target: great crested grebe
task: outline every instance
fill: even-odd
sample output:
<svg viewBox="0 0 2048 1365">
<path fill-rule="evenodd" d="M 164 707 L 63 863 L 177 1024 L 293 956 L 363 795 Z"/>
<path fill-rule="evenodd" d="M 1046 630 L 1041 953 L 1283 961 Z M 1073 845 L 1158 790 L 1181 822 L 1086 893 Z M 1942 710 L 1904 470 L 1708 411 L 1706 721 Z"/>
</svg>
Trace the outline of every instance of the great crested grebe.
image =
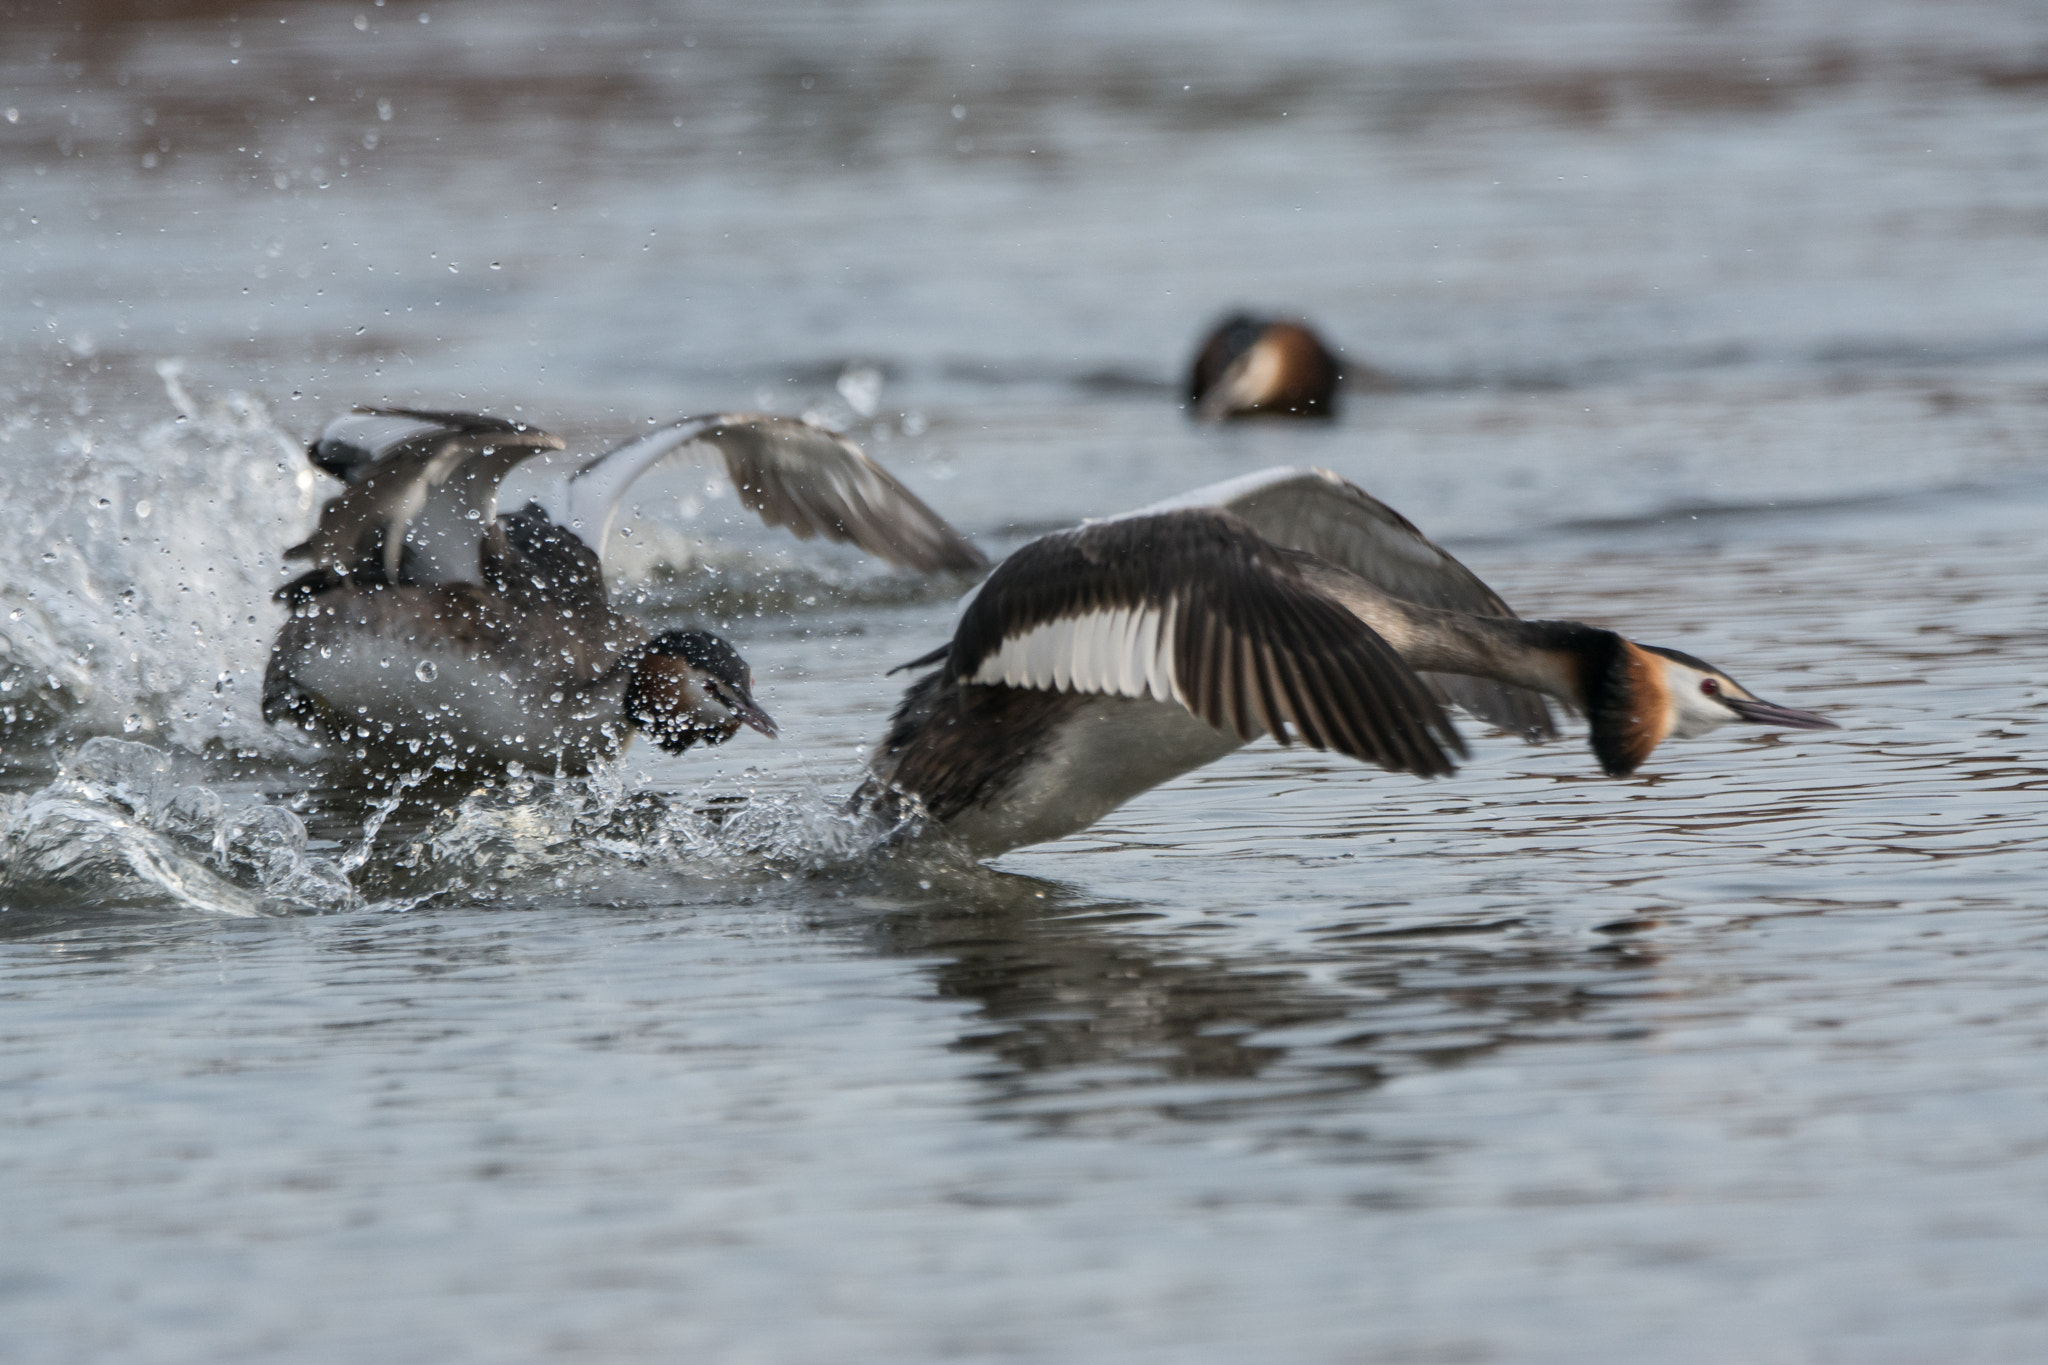
<svg viewBox="0 0 2048 1365">
<path fill-rule="evenodd" d="M 1712 664 L 1573 621 L 1522 621 L 1476 577 L 1391 509 L 1327 470 L 1271 469 L 1031 542 L 1006 559 L 968 600 L 950 644 L 905 667 L 938 666 L 911 685 L 869 761 L 872 775 L 852 804 L 891 818 L 921 814 L 978 857 L 1076 832 L 1148 788 L 1221 757 L 1262 734 L 1424 776 L 1448 774 L 1464 746 L 1443 709 L 1445 699 L 1534 739 L 1551 731 L 1546 695 L 1587 716 L 1594 756 L 1610 776 L 1632 774 L 1664 738 L 1692 738 L 1734 721 L 1808 729 L 1837 728 L 1821 716 L 1761 701 Z"/>
<path fill-rule="evenodd" d="M 580 770 L 620 749 L 640 729 L 672 752 L 729 739 L 743 723 L 773 736 L 776 727 L 752 698 L 749 668 L 726 641 L 704 632 L 651 633 L 610 607 L 599 552 L 629 485 L 658 462 L 681 451 L 716 450 L 744 503 L 772 525 L 852 543 L 899 565 L 929 571 L 984 567 L 986 560 L 948 524 L 849 441 L 799 421 L 744 413 L 688 419 L 583 463 L 518 512 L 497 514 L 497 487 L 515 465 L 564 443 L 528 425 L 480 415 L 381 408 L 337 418 L 309 449 L 310 460 L 350 485 L 325 504 L 313 535 L 284 553 L 313 567 L 276 594 L 293 612 L 275 642 L 265 677 L 263 711 L 269 721 L 289 719 L 336 742 L 410 762 Z"/>
<path fill-rule="evenodd" d="M 1191 413 L 1204 421 L 1251 416 L 1329 417 L 1335 414 L 1340 368 L 1326 344 L 1304 323 L 1237 313 L 1222 320 L 1206 338 L 1193 363 L 1186 390 Z"/>
</svg>

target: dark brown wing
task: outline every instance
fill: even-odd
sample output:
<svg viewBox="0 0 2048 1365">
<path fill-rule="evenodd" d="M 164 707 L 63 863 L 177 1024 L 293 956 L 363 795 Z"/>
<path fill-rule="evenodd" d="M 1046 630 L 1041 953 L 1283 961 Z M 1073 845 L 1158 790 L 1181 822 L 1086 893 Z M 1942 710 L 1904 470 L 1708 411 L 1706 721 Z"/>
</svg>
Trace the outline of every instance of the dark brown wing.
<svg viewBox="0 0 2048 1365">
<path fill-rule="evenodd" d="M 523 431 L 522 424 L 485 414 L 400 408 L 359 408 L 334 419 L 307 448 L 308 459 L 315 466 L 346 483 L 358 483 L 382 459 L 395 452 L 408 441 L 442 432 Z"/>
<path fill-rule="evenodd" d="M 970 683 L 1174 700 L 1208 723 L 1244 739 L 1267 733 L 1283 744 L 1295 738 L 1389 768 L 1427 775 L 1448 774 L 1463 744 L 1427 686 L 1369 626 L 1303 580 L 1299 556 L 1265 540 L 1233 513 L 1191 509 L 1096 523 L 1033 541 L 1000 565 L 967 606 L 947 653 L 946 677 Z"/>
<path fill-rule="evenodd" d="M 1479 578 L 1394 510 L 1348 481 L 1323 468 L 1270 469 L 1185 494 L 1146 511 L 1202 505 L 1232 511 L 1273 543 L 1307 552 L 1356 574 L 1391 596 L 1420 605 L 1477 615 L 1515 617 L 1513 609 Z M 1528 689 L 1490 680 L 1448 675 L 1430 675 L 1442 693 L 1477 717 L 1532 738 L 1553 736 L 1556 730 L 1545 699 Z"/>
<path fill-rule="evenodd" d="M 359 413 L 365 419 L 418 421 L 420 427 L 369 449 L 372 459 L 366 467 L 345 464 L 355 481 L 323 505 L 318 526 L 307 540 L 284 551 L 286 559 L 309 559 L 313 567 L 360 579 L 427 584 L 478 580 L 480 538 L 495 520 L 497 486 L 513 467 L 541 451 L 563 448 L 560 439 L 536 429 L 491 418 L 392 409 Z"/>
<path fill-rule="evenodd" d="M 592 543 L 604 545 L 626 491 L 636 479 L 667 457 L 695 446 L 716 449 L 743 502 L 769 525 L 785 527 L 800 538 L 819 536 L 856 546 L 894 564 L 928 572 L 986 568 L 985 556 L 890 473 L 843 436 L 796 419 L 735 412 L 692 418 L 617 448 L 583 465 L 570 477 L 553 513 Z"/>
</svg>

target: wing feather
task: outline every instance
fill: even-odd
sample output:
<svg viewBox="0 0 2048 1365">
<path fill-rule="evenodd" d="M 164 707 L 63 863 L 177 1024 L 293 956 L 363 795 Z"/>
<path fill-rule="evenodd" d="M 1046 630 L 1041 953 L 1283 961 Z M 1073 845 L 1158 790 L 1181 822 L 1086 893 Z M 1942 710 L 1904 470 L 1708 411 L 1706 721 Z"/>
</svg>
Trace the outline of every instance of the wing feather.
<svg viewBox="0 0 2048 1365">
<path fill-rule="evenodd" d="M 308 453 L 315 462 L 349 480 L 349 487 L 325 503 L 312 536 L 284 551 L 287 559 L 311 559 L 315 570 L 329 569 L 341 575 L 425 584 L 479 580 L 479 540 L 495 518 L 497 488 L 511 468 L 542 451 L 562 448 L 562 441 L 544 432 L 497 418 L 404 409 L 365 409 L 332 422 Z"/>
<path fill-rule="evenodd" d="M 988 560 L 940 516 L 850 440 L 801 420 L 756 414 L 728 413 L 689 418 L 609 451 L 584 464 L 567 478 L 550 510 L 594 544 L 605 545 L 630 485 L 656 465 L 678 453 L 716 451 L 743 504 L 769 525 L 784 527 L 802 540 L 818 536 L 854 545 L 891 563 L 928 572 L 985 569 Z"/>
<path fill-rule="evenodd" d="M 1167 511 L 1208 507 L 1233 512 L 1273 544 L 1313 554 L 1354 574 L 1390 596 L 1419 605 L 1479 615 L 1514 617 L 1512 608 L 1472 572 L 1427 538 L 1402 515 L 1328 469 L 1281 468 L 1261 471 L 1190 492 L 1128 515 L 1136 517 Z M 1555 734 L 1547 702 L 1534 691 L 1487 679 L 1431 675 L 1441 692 L 1479 718 L 1537 739 Z"/>
<path fill-rule="evenodd" d="M 1146 629 L 1146 617 L 1141 613 L 1126 609 L 1119 616 L 1119 645 L 1121 652 L 1122 666 L 1118 679 L 1120 695 L 1146 696 L 1151 690 L 1150 643 L 1155 633 Z"/>
<path fill-rule="evenodd" d="M 1195 509 L 1094 524 L 1031 542 L 999 567 L 970 601 L 946 653 L 946 676 L 967 683 L 1174 700 L 1211 725 L 1246 740 L 1265 733 L 1284 745 L 1295 740 L 1419 774 L 1447 773 L 1462 745 L 1427 686 L 1368 625 L 1305 581 L 1301 556 L 1270 544 L 1231 513 Z"/>
</svg>

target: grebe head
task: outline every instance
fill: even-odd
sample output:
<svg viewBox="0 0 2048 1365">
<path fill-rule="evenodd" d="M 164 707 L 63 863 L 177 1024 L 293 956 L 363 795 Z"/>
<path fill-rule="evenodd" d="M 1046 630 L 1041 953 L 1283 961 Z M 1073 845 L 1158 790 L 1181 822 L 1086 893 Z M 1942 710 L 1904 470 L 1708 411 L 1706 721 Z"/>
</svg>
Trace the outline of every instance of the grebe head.
<svg viewBox="0 0 2048 1365">
<path fill-rule="evenodd" d="M 1639 647 L 1660 659 L 1670 697 L 1669 736 L 1680 738 L 1698 737 L 1733 721 L 1798 729 L 1832 729 L 1840 727 L 1820 715 L 1761 700 L 1714 665 L 1680 651 L 1656 646 Z"/>
<path fill-rule="evenodd" d="M 625 700 L 628 717 L 667 752 L 680 753 L 696 744 L 715 745 L 727 741 L 745 724 L 772 738 L 777 734 L 775 723 L 751 698 L 751 669 L 729 643 L 714 634 L 691 631 L 668 631 L 649 642 L 634 662 Z"/>
<path fill-rule="evenodd" d="M 1591 725 L 1591 742 L 1606 773 L 1620 777 L 1632 773 L 1665 738 L 1696 738 L 1733 722 L 1812 730 L 1840 728 L 1820 715 L 1761 700 L 1718 667 L 1675 649 L 1640 645 L 1601 630 L 1588 635 L 1607 637 L 1606 647 L 1589 649 L 1584 657 L 1584 707 Z"/>
</svg>

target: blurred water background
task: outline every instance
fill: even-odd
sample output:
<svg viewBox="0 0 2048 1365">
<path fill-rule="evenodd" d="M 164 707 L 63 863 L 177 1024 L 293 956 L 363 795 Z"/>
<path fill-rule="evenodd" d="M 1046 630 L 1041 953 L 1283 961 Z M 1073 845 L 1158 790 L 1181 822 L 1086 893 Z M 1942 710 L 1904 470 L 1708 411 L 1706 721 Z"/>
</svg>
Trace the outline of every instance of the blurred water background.
<svg viewBox="0 0 2048 1365">
<path fill-rule="evenodd" d="M 307 1360 L 2036 1362 L 2048 1348 L 2048 873 L 2042 849 L 2048 479 L 2048 7 L 2033 1 L 1713 0 L 1385 3 L 245 3 L 0 3 L 0 1357 L 22 1362 Z M 1661 750 L 1641 781 L 1602 780 L 1576 737 L 1536 748 L 1479 731 L 1465 772 L 1432 784 L 1262 745 L 1145 797 L 1086 834 L 980 867 L 867 860 L 834 812 L 901 681 L 881 674 L 944 639 L 956 592 L 754 530 L 684 474 L 650 485 L 618 564 L 637 611 L 730 634 L 785 735 L 676 759 L 637 751 L 600 781 L 480 790 L 437 817 L 364 808 L 316 751 L 257 714 L 281 561 L 329 490 L 298 452 L 330 414 L 363 401 L 516 412 L 592 451 L 657 419 L 747 405 L 839 423 L 987 547 L 1271 463 L 1328 465 L 1404 510 L 1528 614 L 1585 618 L 1714 659 L 1765 696 L 1835 715 L 1841 735 L 1721 734 Z M 1354 385 L 1335 424 L 1198 429 L 1178 410 L 1178 376 L 1202 328 L 1233 304 L 1305 312 L 1343 347 Z"/>
</svg>

